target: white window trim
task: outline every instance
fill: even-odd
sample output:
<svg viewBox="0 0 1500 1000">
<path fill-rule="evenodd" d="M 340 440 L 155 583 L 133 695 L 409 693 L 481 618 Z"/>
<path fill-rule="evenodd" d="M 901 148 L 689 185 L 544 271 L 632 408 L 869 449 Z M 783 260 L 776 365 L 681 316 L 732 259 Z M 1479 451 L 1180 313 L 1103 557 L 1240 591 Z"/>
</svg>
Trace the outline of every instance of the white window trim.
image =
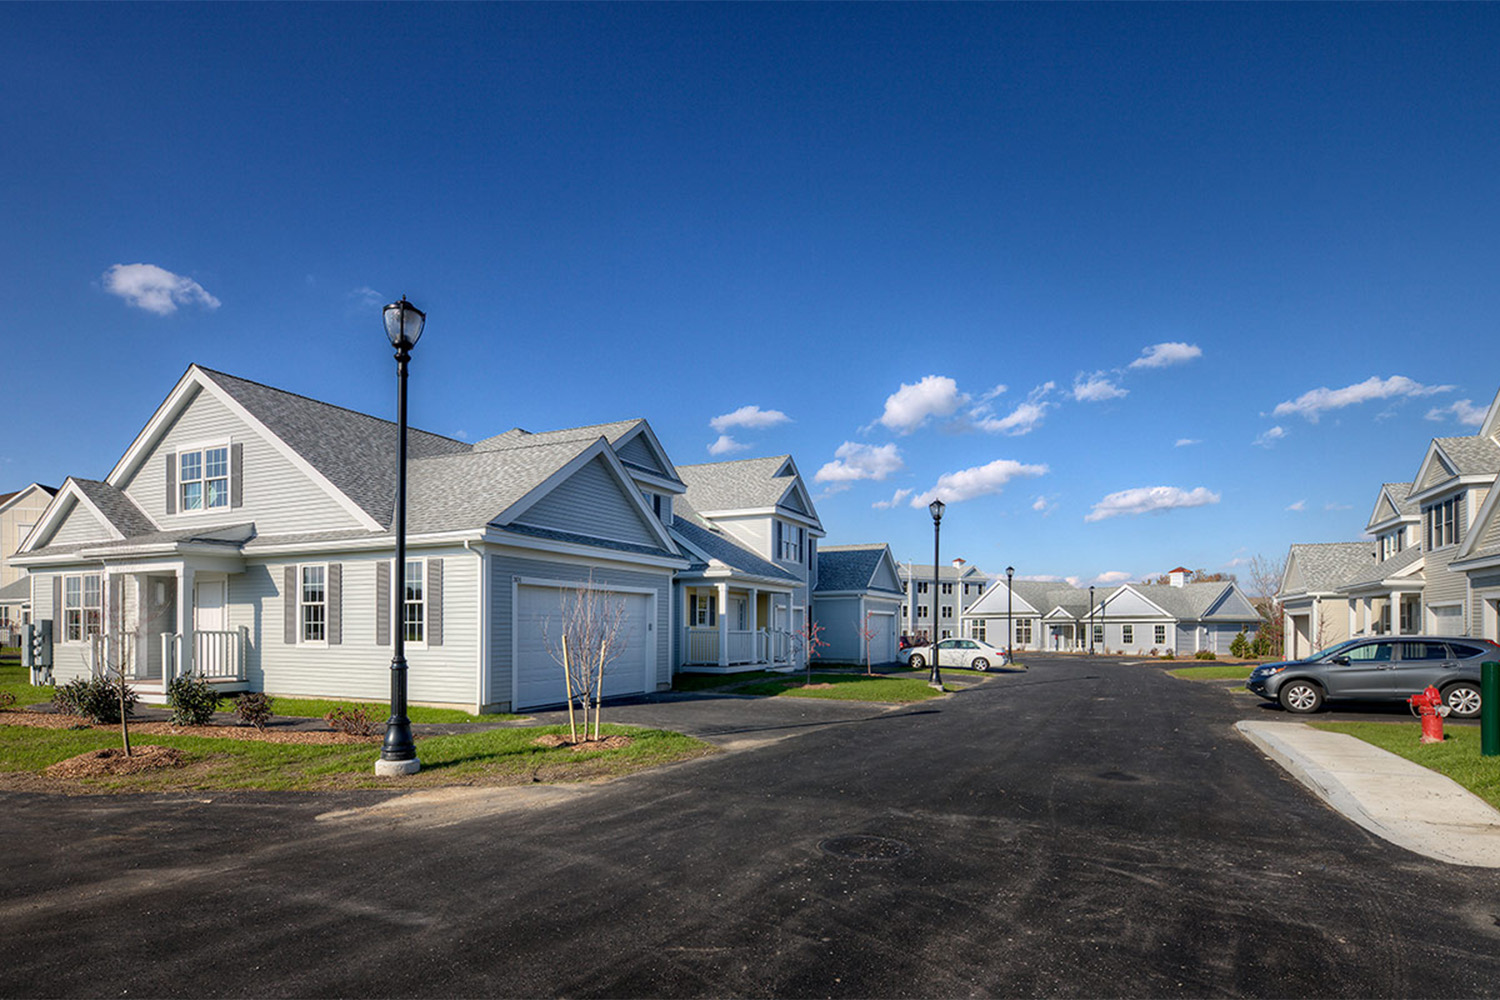
<svg viewBox="0 0 1500 1000">
<path fill-rule="evenodd" d="M 1153 625 L 1154 645 L 1165 645 L 1166 641 L 1166 625 L 1162 624 Z"/>
<path fill-rule="evenodd" d="M 97 607 L 99 612 L 99 631 L 103 633 L 104 623 L 104 577 L 97 573 L 74 574 L 62 575 L 62 608 L 55 609 L 61 621 L 62 643 L 68 645 L 85 645 L 91 641 L 91 635 L 88 629 L 87 613 L 90 607 Z M 79 604 L 80 638 L 71 640 L 68 636 L 67 613 L 67 592 L 69 580 L 77 580 L 79 588 Z M 86 589 L 84 580 L 91 577 L 99 580 L 99 604 L 92 606 L 85 602 Z"/>
<path fill-rule="evenodd" d="M 422 565 L 422 605 L 423 638 L 420 640 L 404 639 L 404 649 L 422 651 L 428 648 L 427 640 L 430 633 L 430 604 L 429 600 L 430 562 L 429 557 L 407 557 L 407 564 L 418 563 Z M 404 594 L 393 594 L 393 604 L 400 609 L 398 624 L 404 636 L 406 626 L 405 613 L 406 603 Z M 396 587 L 393 560 L 392 561 L 392 589 Z"/>
<path fill-rule="evenodd" d="M 296 617 L 297 625 L 297 645 L 318 648 L 328 647 L 329 613 L 328 587 L 329 583 L 328 563 L 302 563 L 297 565 Z M 303 610 L 307 605 L 303 597 L 305 590 L 304 572 L 309 569 L 323 569 L 323 638 L 319 640 L 307 639 Z"/>
<path fill-rule="evenodd" d="M 174 479 L 176 495 L 174 501 L 176 513 L 193 516 L 211 513 L 221 513 L 232 509 L 235 485 L 234 478 L 233 441 L 229 438 L 219 440 L 189 443 L 177 447 L 173 459 L 176 464 Z M 207 495 L 206 485 L 208 481 L 206 451 L 222 448 L 226 451 L 225 503 L 211 508 L 206 505 Z M 184 481 L 182 477 L 182 457 L 196 452 L 200 454 L 200 469 L 203 474 L 193 482 L 204 484 L 203 495 L 204 505 L 196 508 L 188 508 L 184 501 Z"/>
<path fill-rule="evenodd" d="M 1122 624 L 1122 643 L 1134 645 L 1133 624 Z"/>
</svg>

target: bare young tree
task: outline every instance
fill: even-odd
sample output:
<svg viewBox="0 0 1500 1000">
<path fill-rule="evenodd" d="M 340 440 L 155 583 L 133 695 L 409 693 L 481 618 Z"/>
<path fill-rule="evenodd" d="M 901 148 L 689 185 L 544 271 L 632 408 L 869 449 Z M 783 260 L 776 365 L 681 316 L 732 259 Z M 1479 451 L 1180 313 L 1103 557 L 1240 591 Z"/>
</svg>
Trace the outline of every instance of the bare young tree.
<svg viewBox="0 0 1500 1000">
<path fill-rule="evenodd" d="M 1284 607 L 1276 596 L 1280 589 L 1285 568 L 1285 559 L 1272 560 L 1258 554 L 1250 560 L 1248 571 L 1252 599 L 1262 619 L 1260 629 L 1271 651 L 1278 655 L 1283 648 L 1284 632 Z"/>
<path fill-rule="evenodd" d="M 879 631 L 873 624 L 874 613 L 867 610 L 863 618 L 856 626 L 856 631 L 863 641 L 866 663 L 866 676 L 873 676 L 870 643 Z"/>
<path fill-rule="evenodd" d="M 100 654 L 101 676 L 112 684 L 118 703 L 123 753 L 128 757 L 132 755 L 129 727 L 129 717 L 134 701 L 127 683 L 135 674 L 139 648 L 147 641 L 152 628 L 166 616 L 166 606 L 153 606 L 147 603 L 147 593 L 137 593 L 136 607 L 127 609 L 122 587 L 119 599 L 110 602 L 109 614 L 102 624 L 102 633 L 96 637 Z"/>
<path fill-rule="evenodd" d="M 819 650 L 831 644 L 821 639 L 824 628 L 822 624 L 811 618 L 810 614 L 804 617 L 804 623 L 793 635 L 799 651 L 804 655 L 806 676 L 806 683 L 810 684 L 812 663 L 819 655 Z"/>
<path fill-rule="evenodd" d="M 544 623 L 544 639 L 551 656 L 563 669 L 568 698 L 571 741 L 579 743 L 574 711 L 575 702 L 581 711 L 585 741 L 600 739 L 600 702 L 605 671 L 623 650 L 630 635 L 625 603 L 595 584 L 591 573 L 588 581 L 561 593 L 561 620 L 554 635 L 550 621 Z M 593 736 L 588 735 L 592 716 Z"/>
</svg>

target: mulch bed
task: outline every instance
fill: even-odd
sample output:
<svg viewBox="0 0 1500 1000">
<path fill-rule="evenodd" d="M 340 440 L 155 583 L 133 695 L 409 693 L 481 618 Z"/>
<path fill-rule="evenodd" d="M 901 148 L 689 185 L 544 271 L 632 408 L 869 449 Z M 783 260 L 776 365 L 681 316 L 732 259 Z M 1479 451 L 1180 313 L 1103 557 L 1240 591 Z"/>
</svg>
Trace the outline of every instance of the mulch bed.
<svg viewBox="0 0 1500 1000">
<path fill-rule="evenodd" d="M 576 753 L 590 751 L 619 749 L 630 745 L 633 741 L 631 737 L 623 735 L 615 735 L 605 736 L 598 739 L 587 739 L 574 743 L 561 734 L 544 734 L 531 741 L 536 745 L 552 748 L 567 747 Z"/>
<path fill-rule="evenodd" d="M 146 771 L 181 766 L 185 756 L 180 749 L 150 745 L 133 747 L 131 756 L 126 756 L 122 748 L 107 748 L 88 752 L 51 765 L 43 771 L 48 777 L 70 779 L 133 774 Z"/>
<path fill-rule="evenodd" d="M 379 736 L 363 737 L 327 731 L 305 730 L 283 731 L 258 730 L 253 727 L 225 726 L 175 726 L 167 722 L 132 722 L 129 727 L 131 734 L 152 735 L 182 735 L 214 738 L 297 744 L 334 744 L 369 743 L 378 741 Z M 31 712 L 0 712 L 0 723 L 56 729 L 88 728 L 102 731 L 119 732 L 118 724 L 96 726 L 77 716 Z"/>
</svg>

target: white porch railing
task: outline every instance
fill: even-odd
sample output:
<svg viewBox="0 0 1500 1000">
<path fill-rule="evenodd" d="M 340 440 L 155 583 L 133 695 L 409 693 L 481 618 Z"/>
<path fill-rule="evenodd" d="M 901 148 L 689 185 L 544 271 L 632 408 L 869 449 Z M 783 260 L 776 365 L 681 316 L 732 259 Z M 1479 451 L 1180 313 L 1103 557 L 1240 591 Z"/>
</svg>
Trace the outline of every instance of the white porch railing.
<svg viewBox="0 0 1500 1000">
<path fill-rule="evenodd" d="M 791 645 L 789 633 L 762 629 L 757 631 L 743 630 L 727 630 L 726 665 L 765 664 L 787 662 Z M 714 666 L 720 665 L 720 634 L 717 628 L 687 627 L 685 631 L 684 665 Z"/>
<path fill-rule="evenodd" d="M 245 664 L 246 628 L 231 631 L 193 631 L 193 655 L 188 663 L 181 663 L 182 637 L 179 633 L 161 633 L 161 646 L 162 660 L 168 680 L 187 672 L 203 679 L 241 681 L 248 679 Z"/>
<path fill-rule="evenodd" d="M 153 674 L 138 642 L 139 637 L 133 633 L 121 631 L 94 633 L 90 637 L 90 673 L 92 677 L 114 676 L 116 672 L 122 669 L 127 680 L 150 680 L 160 675 Z"/>
</svg>

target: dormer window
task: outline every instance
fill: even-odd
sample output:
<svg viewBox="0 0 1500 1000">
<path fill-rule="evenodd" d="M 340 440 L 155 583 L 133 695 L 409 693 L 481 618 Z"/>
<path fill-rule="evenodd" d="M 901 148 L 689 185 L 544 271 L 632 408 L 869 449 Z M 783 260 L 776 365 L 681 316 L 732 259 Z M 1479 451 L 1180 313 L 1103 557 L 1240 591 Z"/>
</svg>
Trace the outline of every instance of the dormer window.
<svg viewBox="0 0 1500 1000">
<path fill-rule="evenodd" d="M 1457 543 L 1457 498 L 1451 498 L 1424 509 L 1427 532 L 1427 549 L 1432 550 Z"/>
<path fill-rule="evenodd" d="M 185 512 L 228 507 L 230 503 L 229 483 L 230 469 L 230 448 L 226 445 L 179 453 L 179 509 Z"/>
</svg>

